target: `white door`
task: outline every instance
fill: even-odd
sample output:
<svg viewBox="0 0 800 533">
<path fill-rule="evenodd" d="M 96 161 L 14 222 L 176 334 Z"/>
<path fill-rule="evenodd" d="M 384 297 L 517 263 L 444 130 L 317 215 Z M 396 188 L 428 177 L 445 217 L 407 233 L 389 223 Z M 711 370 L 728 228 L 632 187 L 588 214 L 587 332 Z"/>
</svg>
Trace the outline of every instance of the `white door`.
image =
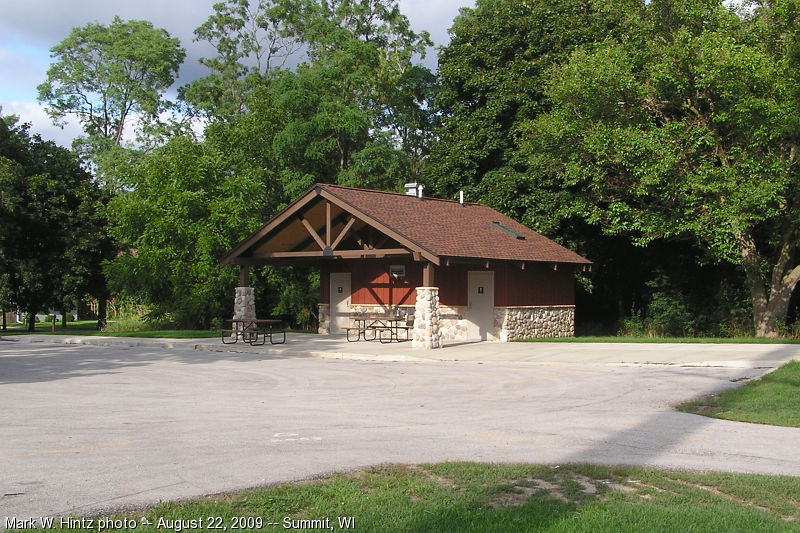
<svg viewBox="0 0 800 533">
<path fill-rule="evenodd" d="M 468 271 L 468 307 L 466 316 L 469 338 L 487 340 L 487 334 L 493 334 L 494 324 L 494 280 L 492 271 Z"/>
<path fill-rule="evenodd" d="M 351 273 L 330 273 L 330 300 L 331 322 L 330 333 L 345 333 L 345 328 L 350 326 L 349 316 L 350 312 L 351 286 Z"/>
</svg>

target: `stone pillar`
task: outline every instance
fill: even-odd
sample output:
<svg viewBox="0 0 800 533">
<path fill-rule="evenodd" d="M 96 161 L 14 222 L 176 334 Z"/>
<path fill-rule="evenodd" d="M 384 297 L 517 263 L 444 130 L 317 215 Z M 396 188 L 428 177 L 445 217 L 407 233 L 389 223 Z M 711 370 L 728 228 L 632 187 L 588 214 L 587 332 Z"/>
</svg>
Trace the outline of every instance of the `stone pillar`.
<svg viewBox="0 0 800 533">
<path fill-rule="evenodd" d="M 330 304 L 320 303 L 318 306 L 318 319 L 319 323 L 318 328 L 318 333 L 321 334 L 325 334 L 325 335 L 330 333 Z"/>
<path fill-rule="evenodd" d="M 439 306 L 438 287 L 419 287 L 416 289 L 417 295 L 414 318 L 414 324 L 412 346 L 414 348 L 433 349 L 441 347 L 439 331 Z"/>
<path fill-rule="evenodd" d="M 251 287 L 236 287 L 235 292 L 235 298 L 233 320 L 246 320 L 250 319 L 255 320 L 256 318 L 254 289 Z M 234 327 L 241 327 L 241 325 L 234 324 Z"/>
</svg>

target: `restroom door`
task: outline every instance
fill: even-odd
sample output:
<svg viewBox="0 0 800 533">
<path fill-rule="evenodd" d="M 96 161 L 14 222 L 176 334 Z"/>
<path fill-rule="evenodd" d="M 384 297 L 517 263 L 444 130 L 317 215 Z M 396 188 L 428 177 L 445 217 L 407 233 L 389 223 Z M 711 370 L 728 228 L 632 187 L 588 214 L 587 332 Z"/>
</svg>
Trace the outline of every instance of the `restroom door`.
<svg viewBox="0 0 800 533">
<path fill-rule="evenodd" d="M 476 339 L 487 340 L 487 334 L 493 334 L 494 324 L 494 271 L 468 271 L 468 307 L 466 316 L 469 339 Z"/>
<path fill-rule="evenodd" d="M 331 322 L 330 333 L 345 333 L 345 328 L 350 327 L 350 321 L 349 317 L 350 313 L 351 289 L 351 275 L 348 271 L 347 273 L 330 273 L 330 302 Z"/>
</svg>

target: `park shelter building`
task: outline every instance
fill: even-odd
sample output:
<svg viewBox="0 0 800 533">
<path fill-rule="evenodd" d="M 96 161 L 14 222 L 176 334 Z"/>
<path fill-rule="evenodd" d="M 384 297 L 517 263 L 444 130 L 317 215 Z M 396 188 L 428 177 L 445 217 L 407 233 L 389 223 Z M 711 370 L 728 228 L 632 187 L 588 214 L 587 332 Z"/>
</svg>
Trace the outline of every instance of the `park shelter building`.
<svg viewBox="0 0 800 533">
<path fill-rule="evenodd" d="M 249 281 L 249 266 L 307 264 L 320 268 L 319 333 L 324 334 L 343 333 L 351 324 L 351 315 L 366 312 L 406 314 L 413 318 L 412 340 L 415 347 L 436 348 L 447 342 L 478 339 L 504 341 L 522 338 L 572 336 L 574 332 L 574 274 L 576 269 L 589 270 L 591 262 L 493 209 L 483 205 L 423 197 L 415 188 L 407 194 L 383 192 L 317 184 L 227 254 L 220 264 L 241 265 L 240 285 L 237 289 L 234 318 L 255 318 L 255 305 Z"/>
</svg>

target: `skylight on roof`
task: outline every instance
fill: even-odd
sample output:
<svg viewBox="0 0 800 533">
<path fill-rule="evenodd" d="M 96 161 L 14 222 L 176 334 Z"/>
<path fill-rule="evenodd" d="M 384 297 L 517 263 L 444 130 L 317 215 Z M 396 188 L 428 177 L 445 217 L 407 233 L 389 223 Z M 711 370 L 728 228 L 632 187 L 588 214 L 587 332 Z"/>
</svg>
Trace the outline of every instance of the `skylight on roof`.
<svg viewBox="0 0 800 533">
<path fill-rule="evenodd" d="M 502 224 L 498 222 L 492 222 L 492 225 L 514 237 L 519 240 L 525 240 L 525 236 Z"/>
</svg>

